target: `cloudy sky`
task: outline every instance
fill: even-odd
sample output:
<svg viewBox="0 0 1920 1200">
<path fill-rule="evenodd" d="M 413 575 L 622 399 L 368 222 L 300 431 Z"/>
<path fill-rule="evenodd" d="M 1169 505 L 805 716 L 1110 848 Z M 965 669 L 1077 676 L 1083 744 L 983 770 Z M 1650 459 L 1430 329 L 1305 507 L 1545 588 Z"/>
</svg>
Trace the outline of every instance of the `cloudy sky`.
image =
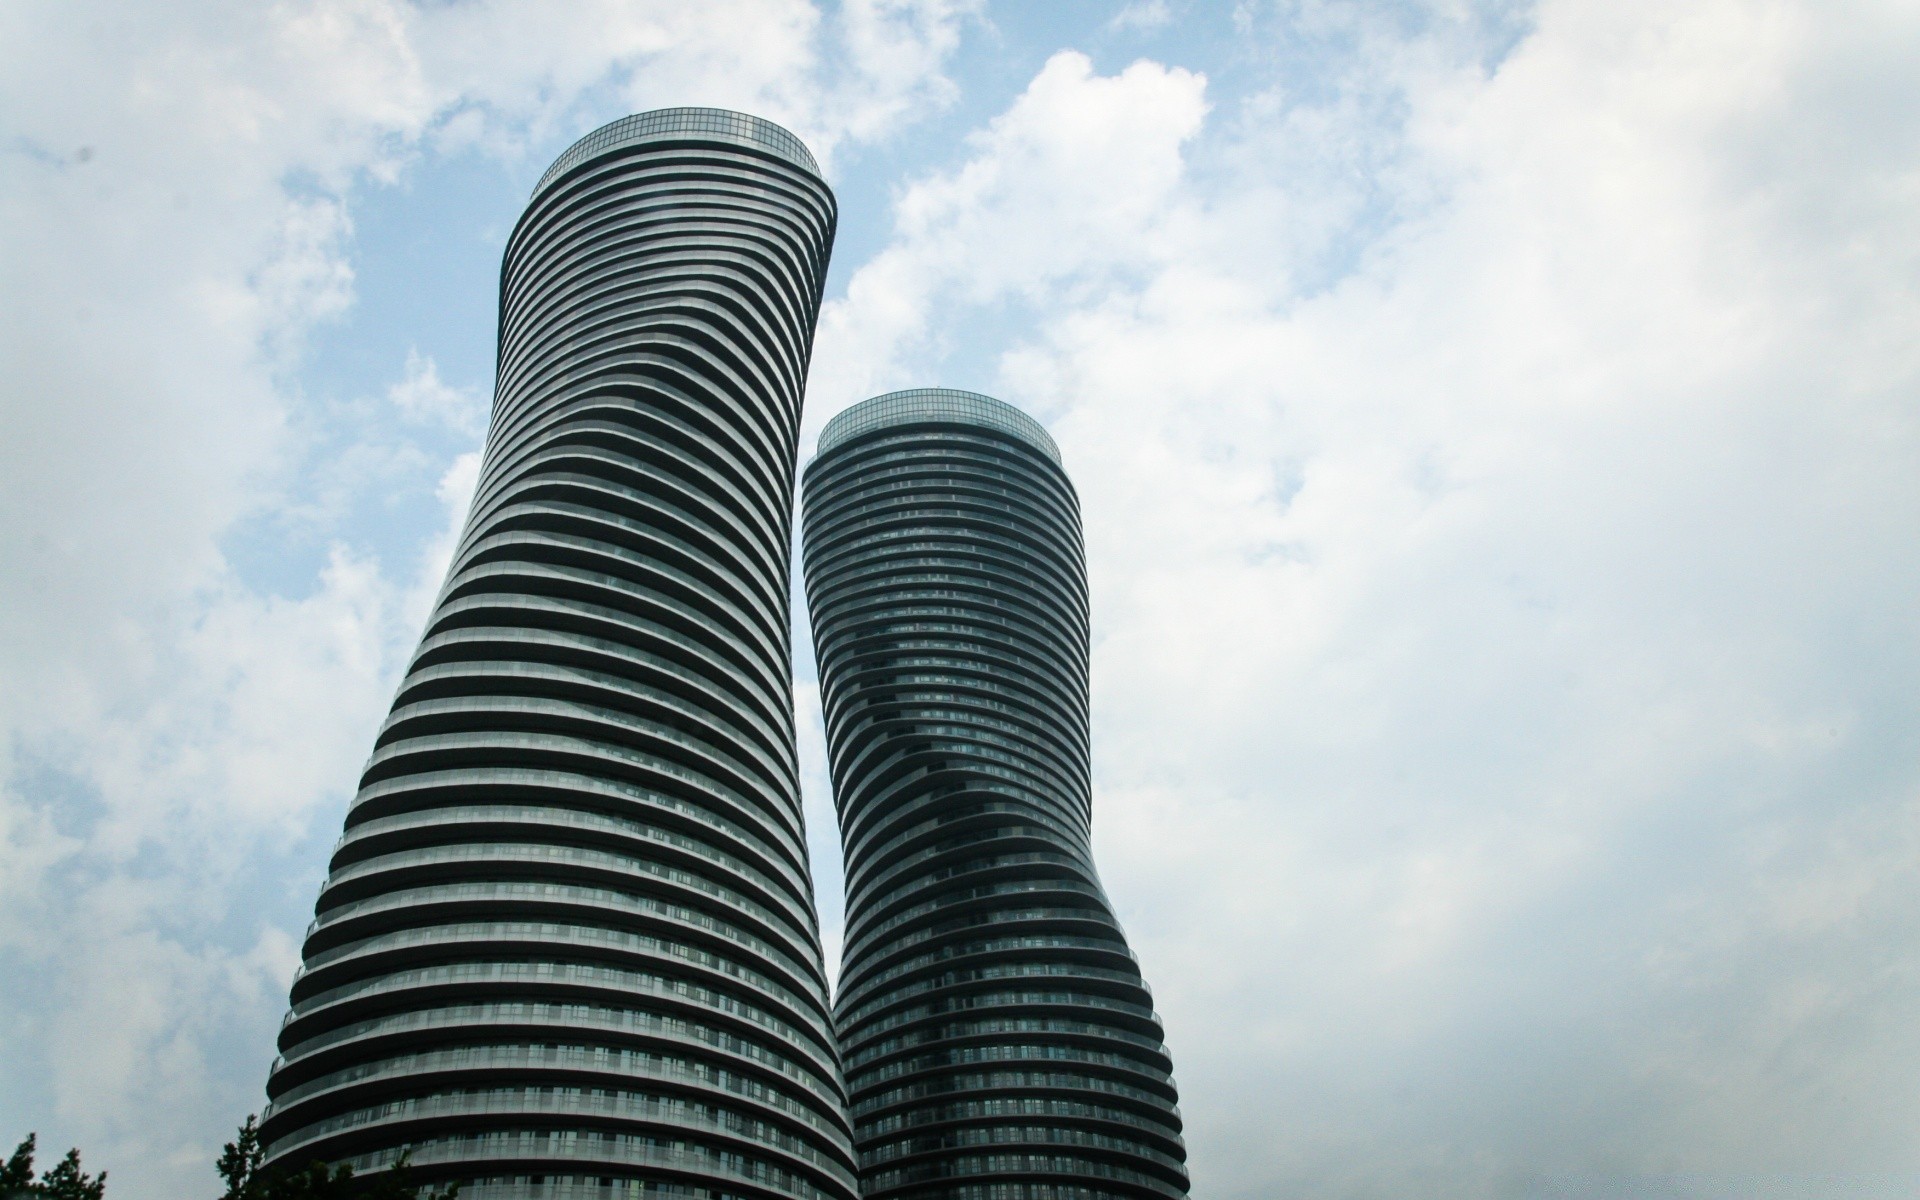
<svg viewBox="0 0 1920 1200">
<path fill-rule="evenodd" d="M 1920 10 L 1909 0 L 1051 0 L 1045 5 L 922 0 L 510 3 L 10 0 L 0 16 L 0 1137 L 79 1145 L 122 1200 L 211 1195 L 216 1148 L 257 1107 L 303 929 L 358 769 L 424 616 L 467 501 L 490 396 L 498 254 L 535 178 L 575 136 L 627 112 L 688 102 L 748 109 L 795 128 L 826 162 L 842 221 L 814 363 L 803 447 L 832 412 L 882 389 L 938 383 L 1001 395 L 1047 422 L 1083 495 L 1093 587 L 1097 853 L 1169 1027 L 1199 1196 L 1220 1200 L 1434 1197 L 1906 1197 L 1920 1192 Z M 805 631 L 797 701 L 824 918 L 837 943 L 839 879 Z"/>
</svg>

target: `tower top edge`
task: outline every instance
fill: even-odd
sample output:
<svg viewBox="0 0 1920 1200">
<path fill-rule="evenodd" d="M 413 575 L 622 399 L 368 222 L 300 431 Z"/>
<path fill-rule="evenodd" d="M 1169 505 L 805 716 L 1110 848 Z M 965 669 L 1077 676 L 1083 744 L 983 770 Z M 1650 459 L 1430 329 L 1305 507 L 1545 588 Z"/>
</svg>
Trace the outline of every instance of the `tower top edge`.
<svg viewBox="0 0 1920 1200">
<path fill-rule="evenodd" d="M 685 140 L 707 141 L 756 149 L 784 160 L 817 177 L 823 178 L 819 165 L 807 146 L 792 132 L 773 122 L 753 115 L 725 109 L 702 107 L 673 107 L 632 114 L 606 124 L 581 137 L 555 160 L 537 182 L 532 194 L 537 197 L 554 179 L 573 167 L 606 153 L 650 141 Z"/>
<path fill-rule="evenodd" d="M 828 421 L 818 439 L 817 454 L 822 455 L 857 436 L 892 426 L 928 423 L 975 425 L 1008 434 L 1040 451 L 1056 465 L 1064 465 L 1056 443 L 1039 422 L 1014 405 L 976 392 L 936 387 L 901 390 L 876 396 L 845 409 Z"/>
</svg>

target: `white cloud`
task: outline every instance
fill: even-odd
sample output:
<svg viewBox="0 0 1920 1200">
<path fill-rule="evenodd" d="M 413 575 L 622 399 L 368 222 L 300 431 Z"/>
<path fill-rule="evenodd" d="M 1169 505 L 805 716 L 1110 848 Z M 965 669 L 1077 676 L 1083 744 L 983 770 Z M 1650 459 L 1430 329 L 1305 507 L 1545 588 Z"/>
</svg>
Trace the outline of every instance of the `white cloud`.
<svg viewBox="0 0 1920 1200">
<path fill-rule="evenodd" d="M 826 18 L 806 0 L 723 0 L 700 5 L 605 0 L 557 6 L 526 0 L 455 6 L 425 14 L 410 9 L 407 21 L 423 78 L 447 122 L 438 135 L 453 145 L 482 140 L 501 150 L 520 149 L 579 119 L 569 111 L 574 98 L 615 70 L 626 105 L 633 110 L 688 104 L 730 107 L 762 115 L 791 127 L 829 165 L 838 146 L 887 136 L 916 115 L 953 100 L 956 88 L 942 71 L 979 4 L 974 0 L 850 0 Z"/>
<path fill-rule="evenodd" d="M 1240 5 L 1234 65 L 1287 64 L 1237 97 L 1189 63 L 1098 71 L 1085 55 L 1058 52 L 947 167 L 931 161 L 896 194 L 894 235 L 824 316 L 808 426 L 875 390 L 936 381 L 994 389 L 1050 420 L 1083 495 L 1095 592 L 1099 852 L 1170 1025 L 1201 1191 L 1226 1197 L 1553 1194 L 1821 1195 L 1818 1174 L 1912 1172 L 1920 1054 L 1912 1020 L 1919 786 L 1906 733 L 1915 726 L 1916 299 L 1920 23 L 1895 5 L 1553 1 L 1519 13 L 1461 5 Z M 255 587 L 223 552 L 235 524 L 270 507 L 331 539 L 344 493 L 403 471 L 432 480 L 457 523 L 478 461 L 423 449 L 400 424 L 341 432 L 375 408 L 463 423 L 476 404 L 417 355 L 385 405 L 318 413 L 296 381 L 312 330 L 351 307 L 359 191 L 461 147 L 535 158 L 607 115 L 599 102 L 736 104 L 790 123 L 823 152 L 884 137 L 956 96 L 946 69 L 974 5 L 862 2 L 825 17 L 800 2 L 403 4 L 0 8 L 0 97 L 12 148 L 0 156 L 0 347 L 7 359 L 0 579 L 0 1113 L 112 1170 L 118 1200 L 190 1192 L 259 1087 L 294 943 L 234 897 L 313 893 L 287 871 L 333 819 L 444 569 L 454 531 L 389 562 L 339 543 L 305 589 Z M 807 751 L 818 834 L 821 763 Z"/>
<path fill-rule="evenodd" d="M 845 295 L 823 309 L 807 421 L 816 430 L 837 408 L 892 386 L 909 386 L 905 366 L 943 342 L 935 314 L 1013 294 L 1036 303 L 1108 285 L 1117 276 L 1163 260 L 1173 190 L 1180 178 L 1180 145 L 1198 130 L 1204 113 L 1203 79 L 1189 72 L 1140 61 L 1112 78 L 1096 76 L 1085 55 L 1066 51 L 1053 56 L 1012 106 L 971 139 L 972 154 L 959 169 L 916 180 L 895 199 L 895 239 L 854 273 Z"/>
<path fill-rule="evenodd" d="M 410 349 L 406 360 L 403 377 L 388 389 L 387 397 L 411 422 L 440 423 L 469 436 L 478 437 L 484 434 L 489 420 L 488 402 L 485 397 L 470 389 L 458 389 L 447 384 L 440 378 L 438 364 L 432 357 L 422 355 L 415 349 Z"/>
<path fill-rule="evenodd" d="M 1146 62 L 1105 77 L 1059 55 L 956 167 L 900 194 L 897 235 L 831 311 L 818 366 L 834 401 L 930 381 L 980 329 L 1015 339 L 988 388 L 1049 417 L 1084 500 L 1094 592 L 1098 850 L 1168 1020 L 1201 1192 L 1239 1196 L 1819 1194 L 1842 1174 L 1866 1194 L 1900 1194 L 1914 1173 L 1920 1038 L 1904 1020 L 1920 988 L 1900 957 L 1920 929 L 1920 779 L 1904 746 L 1919 711 L 1901 684 L 1919 669 L 1915 389 L 1920 148 L 1907 121 L 1920 89 L 1896 61 L 1920 39 L 1920 21 L 1880 5 L 1566 3 L 1539 6 L 1531 33 L 1489 73 L 1484 39 L 1441 5 L 1412 26 L 1291 5 L 1289 33 L 1349 47 L 1323 93 L 1271 90 L 1208 119 L 1199 80 Z M 1137 143 L 1099 136 L 1142 123 Z"/>
<path fill-rule="evenodd" d="M 151 663 L 119 682 L 115 700 L 81 725 L 27 743 L 45 773 L 59 776 L 85 803 L 48 804 L 27 781 L 1 810 L 18 829 L 7 843 L 8 904 L 0 918 L 0 946 L 24 966 L 0 993 L 19 1020 L 8 1036 L 7 1055 L 41 1080 L 38 1120 L 73 1131 L 96 1165 L 114 1167 L 116 1186 L 138 1193 L 197 1185 L 229 1120 L 257 1105 L 273 1024 L 298 960 L 296 930 L 277 928 L 250 911 L 245 896 L 316 889 L 311 854 L 295 878 L 274 878 L 289 848 L 338 821 L 335 813 L 442 580 L 477 477 L 477 452 L 455 459 L 438 488 L 446 523 L 413 568 L 396 578 L 344 547 L 334 547 L 314 595 L 297 600 L 255 593 L 229 579 L 151 651 Z M 83 824 L 81 838 L 51 833 L 55 821 Z M 11 887 L 16 869 L 24 869 L 24 887 Z"/>
<path fill-rule="evenodd" d="M 1173 14 L 1164 0 L 1136 0 L 1125 5 L 1115 13 L 1108 23 L 1109 29 L 1117 31 L 1150 31 L 1164 27 L 1172 21 Z"/>
<path fill-rule="evenodd" d="M 950 104 L 958 97 L 958 87 L 941 72 L 945 61 L 957 50 L 964 24 L 979 18 L 979 0 L 850 0 L 836 12 L 844 58 L 828 76 L 833 82 L 823 90 L 810 91 L 817 109 L 799 123 L 808 130 L 824 127 L 820 140 L 829 155 L 842 138 L 869 142 L 899 127 L 913 113 Z"/>
<path fill-rule="evenodd" d="M 829 146 L 881 136 L 952 96 L 941 72 L 968 6 L 948 3 L 855 5 L 833 23 L 799 0 L 423 6 L 378 0 L 287 6 L 208 1 L 155 7 L 54 3 L 9 5 L 0 15 L 0 103 L 9 124 L 0 163 L 0 355 L 7 363 L 0 505 L 0 803 L 1 1118 L 112 1170 L 116 1198 L 185 1194 L 206 1184 L 217 1144 L 258 1100 L 297 933 L 261 918 L 311 898 L 315 839 L 330 840 L 352 778 L 446 566 L 453 534 L 383 561 L 340 537 L 342 515 L 369 483 L 444 472 L 440 495 L 458 522 L 479 461 L 417 439 L 400 417 L 472 436 L 485 400 L 445 383 L 433 358 L 415 354 L 386 399 L 333 406 L 300 386 L 312 334 L 355 303 L 354 216 L 367 188 L 396 184 L 437 152 L 538 155 L 631 106 L 708 102 L 769 112 Z M 232 536 L 250 520 L 332 544 L 312 579 L 267 587 L 229 558 Z"/>
</svg>

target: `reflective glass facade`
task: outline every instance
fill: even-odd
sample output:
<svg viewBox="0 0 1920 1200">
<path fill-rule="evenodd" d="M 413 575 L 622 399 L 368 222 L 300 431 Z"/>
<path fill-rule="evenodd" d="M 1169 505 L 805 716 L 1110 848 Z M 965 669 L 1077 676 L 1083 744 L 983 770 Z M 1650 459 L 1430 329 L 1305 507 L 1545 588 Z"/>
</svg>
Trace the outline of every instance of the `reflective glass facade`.
<svg viewBox="0 0 1920 1200">
<path fill-rule="evenodd" d="M 1151 997 L 1097 877 L 1090 850 L 1087 597 L 1077 500 L 1052 441 L 1026 414 L 982 395 L 925 388 L 867 400 L 830 421 L 804 479 L 803 532 L 807 595 L 820 674 L 847 874 L 847 932 L 835 1017 L 847 1074 L 863 1195 L 872 1200 L 1109 1200 L 1188 1194 L 1176 1090 Z"/>
<path fill-rule="evenodd" d="M 469 1200 L 567 1196 L 853 1200 L 854 1164 L 803 836 L 791 715 L 788 578 L 795 444 L 812 336 L 835 223 L 835 199 L 792 134 L 742 114 L 680 108 L 625 119 L 583 139 L 543 179 L 508 243 L 501 275 L 498 379 L 492 423 L 473 507 L 443 590 L 366 767 L 310 926 L 270 1082 L 264 1133 L 272 1162 L 345 1161 L 378 1172 L 405 1149 L 423 1179 L 466 1181 Z"/>
</svg>

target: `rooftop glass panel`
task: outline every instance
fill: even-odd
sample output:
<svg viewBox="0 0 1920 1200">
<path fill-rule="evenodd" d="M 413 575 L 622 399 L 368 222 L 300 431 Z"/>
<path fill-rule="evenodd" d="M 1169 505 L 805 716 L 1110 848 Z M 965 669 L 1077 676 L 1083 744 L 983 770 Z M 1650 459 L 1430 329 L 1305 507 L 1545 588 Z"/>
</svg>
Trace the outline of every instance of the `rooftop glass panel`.
<svg viewBox="0 0 1920 1200">
<path fill-rule="evenodd" d="M 947 388 L 918 388 L 889 393 L 860 402 L 833 417 L 823 429 L 818 442 L 818 452 L 823 454 L 841 443 L 883 427 L 923 423 L 944 423 L 980 426 L 1009 434 L 1041 451 L 1056 464 L 1062 463 L 1056 443 L 1038 422 L 1014 406 L 982 394 Z"/>
<path fill-rule="evenodd" d="M 692 107 L 675 107 L 629 115 L 601 127 L 581 138 L 555 160 L 532 190 L 536 196 L 553 180 L 579 164 L 610 151 L 651 141 L 684 140 L 715 141 L 769 152 L 820 178 L 821 172 L 813 156 L 797 136 L 777 124 L 751 115 L 723 109 Z"/>
</svg>

